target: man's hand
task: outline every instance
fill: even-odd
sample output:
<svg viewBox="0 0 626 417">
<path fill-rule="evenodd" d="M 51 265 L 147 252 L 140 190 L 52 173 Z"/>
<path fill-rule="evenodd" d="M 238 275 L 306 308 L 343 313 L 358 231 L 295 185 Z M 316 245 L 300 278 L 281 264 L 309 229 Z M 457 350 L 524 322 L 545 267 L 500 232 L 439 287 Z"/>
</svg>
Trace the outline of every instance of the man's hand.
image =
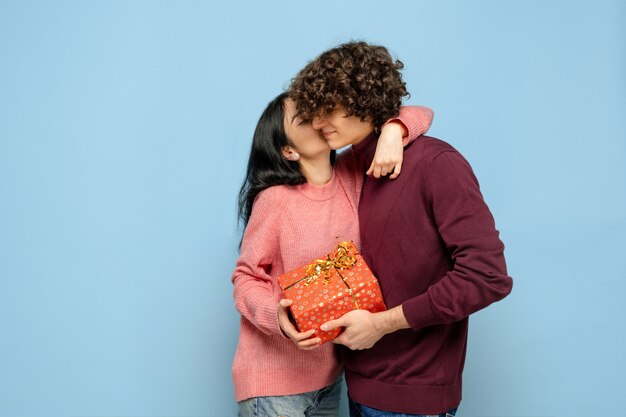
<svg viewBox="0 0 626 417">
<path fill-rule="evenodd" d="M 289 318 L 288 308 L 294 301 L 287 299 L 283 299 L 279 301 L 278 312 L 279 325 L 284 334 L 292 340 L 297 347 L 303 350 L 312 350 L 320 346 L 321 338 L 315 338 L 309 339 L 315 334 L 315 329 L 304 332 L 298 332 L 298 331 Z"/>
<path fill-rule="evenodd" d="M 405 126 L 398 122 L 390 122 L 383 126 L 378 140 L 375 154 L 371 165 L 366 174 L 372 175 L 376 178 L 390 174 L 389 179 L 396 179 L 400 174 L 403 158 L 403 137 L 407 134 Z"/>
<path fill-rule="evenodd" d="M 321 329 L 325 331 L 329 331 L 341 327 L 346 329 L 335 340 L 334 338 L 333 343 L 342 344 L 352 350 L 360 350 L 370 348 L 386 334 L 401 329 L 409 328 L 410 327 L 405 317 L 401 305 L 393 308 L 393 309 L 377 313 L 372 313 L 366 310 L 354 310 L 347 313 L 338 319 L 332 320 L 322 324 Z"/>
<path fill-rule="evenodd" d="M 375 313 L 372 313 L 366 310 L 353 310 L 339 318 L 325 323 L 321 326 L 321 330 L 328 331 L 341 327 L 345 327 L 345 330 L 332 342 L 338 344 L 342 344 L 352 350 L 356 350 L 367 349 L 373 346 L 386 332 L 380 327 Z"/>
</svg>

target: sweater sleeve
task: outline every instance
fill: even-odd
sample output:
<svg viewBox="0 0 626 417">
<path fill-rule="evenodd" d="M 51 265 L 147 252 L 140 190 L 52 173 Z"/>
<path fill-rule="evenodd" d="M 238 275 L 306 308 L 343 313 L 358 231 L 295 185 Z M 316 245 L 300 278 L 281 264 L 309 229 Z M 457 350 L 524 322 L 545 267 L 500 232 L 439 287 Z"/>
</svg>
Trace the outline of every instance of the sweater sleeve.
<svg viewBox="0 0 626 417">
<path fill-rule="evenodd" d="M 278 256 L 278 224 L 276 201 L 271 195 L 273 190 L 267 189 L 259 194 L 253 206 L 252 212 L 242 240 L 241 250 L 232 277 L 232 282 L 234 286 L 234 299 L 235 305 L 239 313 L 265 334 L 277 334 L 282 335 L 278 320 L 278 303 L 280 299 L 280 293 L 277 289 L 277 285 L 270 274 L 274 263 Z"/>
<path fill-rule="evenodd" d="M 392 122 L 398 122 L 404 125 L 408 132 L 407 136 L 403 137 L 403 145 L 406 146 L 427 132 L 431 126 L 434 115 L 433 109 L 423 106 L 402 106 L 397 117 L 389 119 L 383 126 Z"/>
<path fill-rule="evenodd" d="M 433 111 L 429 108 L 424 106 L 401 106 L 398 116 L 388 120 L 383 126 L 392 122 L 397 122 L 402 124 L 407 130 L 408 134 L 403 139 L 403 146 L 406 146 L 427 132 L 431 125 L 434 115 Z M 348 175 L 354 178 L 359 194 L 362 184 L 363 178 L 363 174 L 367 169 L 367 161 L 350 148 L 340 153 L 337 157 L 335 168 L 342 175 Z"/>
<path fill-rule="evenodd" d="M 336 163 L 334 167 L 336 174 L 349 194 L 351 201 L 355 202 L 357 211 L 364 178 L 363 173 L 368 169 L 368 164 L 362 155 L 350 148 L 337 155 Z M 403 137 L 403 146 L 406 146 L 427 132 L 430 127 L 433 117 L 433 112 L 430 108 L 422 106 L 404 106 L 400 108 L 398 116 L 388 120 L 385 124 L 392 122 L 398 122 L 404 125 L 408 132 L 407 136 Z"/>
<path fill-rule="evenodd" d="M 403 303 L 402 308 L 409 325 L 416 330 L 430 325 L 455 322 L 505 297 L 512 290 L 512 280 L 507 274 L 504 256 L 504 245 L 501 241 L 492 216 L 480 192 L 478 182 L 468 162 L 457 151 L 445 151 L 435 157 L 426 176 L 426 187 L 437 229 L 454 263 L 453 268 L 440 280 L 430 287 L 426 292 Z"/>
</svg>

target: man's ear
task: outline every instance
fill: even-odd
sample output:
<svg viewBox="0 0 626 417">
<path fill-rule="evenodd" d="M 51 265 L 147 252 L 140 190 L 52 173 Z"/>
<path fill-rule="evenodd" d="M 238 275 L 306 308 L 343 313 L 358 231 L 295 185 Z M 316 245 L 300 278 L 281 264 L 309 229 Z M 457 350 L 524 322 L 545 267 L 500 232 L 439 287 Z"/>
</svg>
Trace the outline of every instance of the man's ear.
<svg viewBox="0 0 626 417">
<path fill-rule="evenodd" d="M 281 149 L 283 157 L 287 160 L 292 161 L 297 161 L 300 159 L 300 155 L 294 150 L 289 146 L 285 146 Z"/>
</svg>

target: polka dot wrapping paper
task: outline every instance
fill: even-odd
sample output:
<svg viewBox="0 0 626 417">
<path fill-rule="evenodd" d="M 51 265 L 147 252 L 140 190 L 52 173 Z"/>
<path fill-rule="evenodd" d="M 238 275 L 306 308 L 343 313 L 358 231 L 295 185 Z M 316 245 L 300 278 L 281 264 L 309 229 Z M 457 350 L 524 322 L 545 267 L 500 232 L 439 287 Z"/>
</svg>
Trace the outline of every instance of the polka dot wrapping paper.
<svg viewBox="0 0 626 417">
<path fill-rule="evenodd" d="M 322 344 L 332 340 L 341 333 L 343 329 L 338 329 L 328 332 L 322 331 L 320 327 L 323 323 L 340 317 L 351 310 L 364 309 L 373 312 L 378 312 L 386 310 L 381 291 L 377 280 L 352 242 L 340 242 L 330 254 L 279 276 L 277 281 L 283 290 L 284 298 L 294 300 L 290 308 L 297 327 L 300 332 L 316 329 L 315 337 L 319 337 Z"/>
</svg>

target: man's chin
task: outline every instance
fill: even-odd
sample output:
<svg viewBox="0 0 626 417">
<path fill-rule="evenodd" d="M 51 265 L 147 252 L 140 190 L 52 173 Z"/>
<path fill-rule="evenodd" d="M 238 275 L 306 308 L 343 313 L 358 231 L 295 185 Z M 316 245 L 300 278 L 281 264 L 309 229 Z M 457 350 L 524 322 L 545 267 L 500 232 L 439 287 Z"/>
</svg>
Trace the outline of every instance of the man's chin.
<svg viewBox="0 0 626 417">
<path fill-rule="evenodd" d="M 338 150 L 348 145 L 343 145 L 339 143 L 335 142 L 331 140 L 327 140 L 327 143 L 331 150 Z"/>
</svg>

